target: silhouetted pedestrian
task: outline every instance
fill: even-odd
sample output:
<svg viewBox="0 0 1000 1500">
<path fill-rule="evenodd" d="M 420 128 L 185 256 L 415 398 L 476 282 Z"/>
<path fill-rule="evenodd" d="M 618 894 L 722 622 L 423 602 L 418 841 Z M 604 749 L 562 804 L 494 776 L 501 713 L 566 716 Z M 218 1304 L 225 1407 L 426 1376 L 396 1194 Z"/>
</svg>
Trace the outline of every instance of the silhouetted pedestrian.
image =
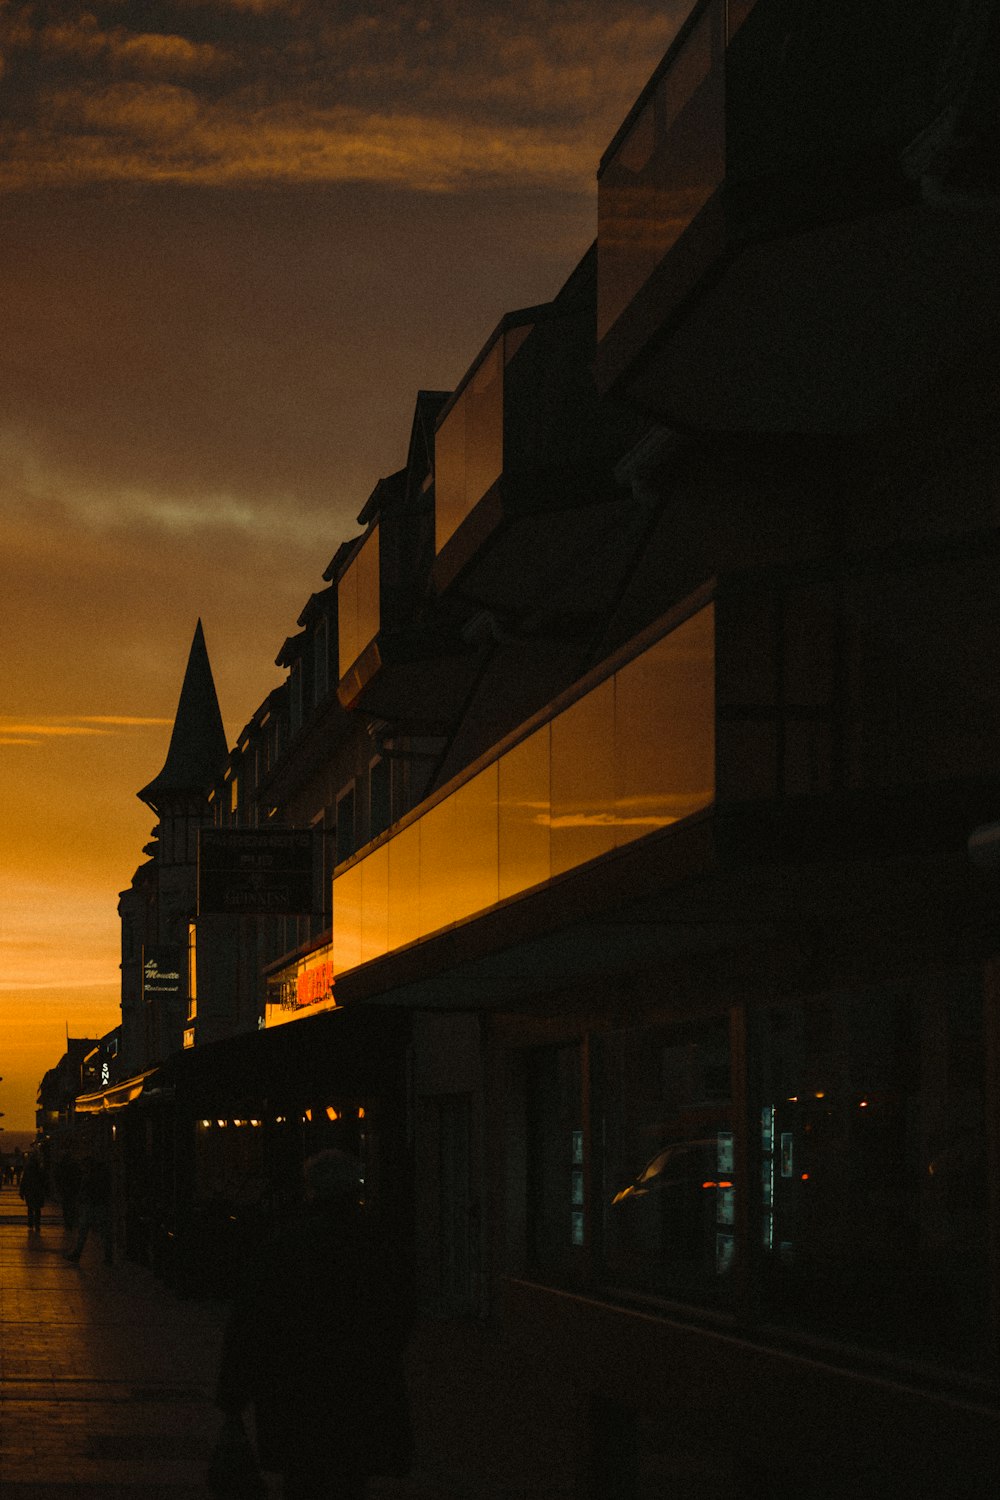
<svg viewBox="0 0 1000 1500">
<path fill-rule="evenodd" d="M 359 1201 L 361 1188 L 358 1163 L 341 1151 L 323 1151 L 305 1163 L 306 1206 L 257 1256 L 244 1292 L 235 1303 L 225 1335 L 216 1402 L 226 1414 L 240 1413 L 253 1404 L 261 1468 L 282 1473 L 286 1500 L 362 1500 L 369 1474 L 407 1472 L 411 1446 L 409 1414 L 401 1360 L 411 1317 L 406 1279 L 392 1266 L 386 1241 L 374 1232 Z"/>
<path fill-rule="evenodd" d="M 41 1230 L 41 1212 L 48 1194 L 48 1183 L 47 1174 L 40 1155 L 33 1151 L 26 1159 L 20 1176 L 19 1195 L 26 1205 L 28 1232 Z"/>
<path fill-rule="evenodd" d="M 58 1158 L 53 1169 L 53 1179 L 56 1195 L 61 1206 L 64 1226 L 67 1230 L 73 1230 L 77 1223 L 81 1182 L 81 1165 L 71 1151 L 67 1150 Z"/>
<path fill-rule="evenodd" d="M 112 1191 L 110 1167 L 104 1160 L 89 1154 L 82 1159 L 81 1168 L 78 1227 L 75 1243 L 65 1258 L 74 1261 L 79 1261 L 91 1229 L 96 1230 L 103 1241 L 105 1263 L 110 1265 L 113 1261 L 111 1197 Z"/>
</svg>

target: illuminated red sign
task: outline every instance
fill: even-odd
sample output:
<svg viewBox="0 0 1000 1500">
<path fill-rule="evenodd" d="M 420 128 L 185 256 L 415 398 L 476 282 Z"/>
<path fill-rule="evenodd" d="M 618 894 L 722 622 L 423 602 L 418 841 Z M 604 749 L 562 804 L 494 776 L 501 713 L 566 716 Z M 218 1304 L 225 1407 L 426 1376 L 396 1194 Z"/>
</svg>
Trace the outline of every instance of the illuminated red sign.
<svg viewBox="0 0 1000 1500">
<path fill-rule="evenodd" d="M 314 1004 L 325 999 L 333 988 L 334 980 L 333 961 L 325 960 L 299 972 L 296 979 L 296 997 L 298 1006 L 304 1006 Z"/>
</svg>

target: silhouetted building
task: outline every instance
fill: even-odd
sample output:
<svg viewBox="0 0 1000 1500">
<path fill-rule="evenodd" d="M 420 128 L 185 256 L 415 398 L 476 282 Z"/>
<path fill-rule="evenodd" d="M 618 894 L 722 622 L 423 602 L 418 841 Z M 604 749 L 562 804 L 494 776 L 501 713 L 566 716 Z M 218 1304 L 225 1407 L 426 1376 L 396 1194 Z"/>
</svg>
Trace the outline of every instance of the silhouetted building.
<svg viewBox="0 0 1000 1500">
<path fill-rule="evenodd" d="M 207 793 L 229 754 L 200 619 L 194 633 L 165 763 L 158 775 L 137 794 L 159 817 L 151 841 L 144 850 L 150 859 L 135 872 L 130 889 L 121 893 L 118 909 L 122 920 L 122 1066 L 126 1075 L 151 1067 L 181 1047 L 187 1008 L 188 928 L 196 910 L 198 831 L 210 818 Z"/>
<path fill-rule="evenodd" d="M 195 832 L 314 831 L 309 909 L 196 920 L 187 1030 L 129 1103 L 135 1182 L 159 1179 L 159 1222 L 204 1271 L 224 1254 L 206 1228 L 211 1204 L 276 1212 L 305 1152 L 344 1144 L 365 1161 L 367 1190 L 412 1240 L 424 1318 L 419 1333 L 425 1383 L 444 1390 L 469 1463 L 529 1493 L 623 1500 L 685 1495 L 966 1497 L 987 1485 L 998 1461 L 1000 878 L 969 862 L 969 837 L 1000 810 L 997 422 L 996 5 L 982 1 L 824 7 L 775 0 L 700 0 L 600 165 L 598 238 L 551 302 L 505 315 L 452 393 L 419 393 L 405 467 L 380 480 L 277 658 L 288 677 L 254 714 L 231 752 L 145 790 L 182 848 L 164 935 L 191 916 Z M 161 890 L 158 854 L 132 886 L 136 932 Z"/>
<path fill-rule="evenodd" d="M 77 1096 L 93 1088 L 98 1080 L 97 1056 L 101 1043 L 92 1038 L 67 1038 L 66 1051 L 57 1063 L 45 1073 L 40 1083 L 37 1096 L 36 1129 L 41 1137 L 50 1137 L 62 1133 L 71 1125 Z"/>
</svg>

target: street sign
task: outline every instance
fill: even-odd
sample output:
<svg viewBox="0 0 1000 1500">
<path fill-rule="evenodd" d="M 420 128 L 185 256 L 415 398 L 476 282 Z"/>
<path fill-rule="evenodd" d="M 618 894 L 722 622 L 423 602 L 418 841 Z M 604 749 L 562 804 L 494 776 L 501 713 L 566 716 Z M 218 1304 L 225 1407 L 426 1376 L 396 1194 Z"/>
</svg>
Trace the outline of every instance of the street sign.
<svg viewBox="0 0 1000 1500">
<path fill-rule="evenodd" d="M 314 836 L 312 830 L 267 828 L 263 829 L 203 828 L 199 832 L 198 915 L 309 915 L 314 908 Z"/>
</svg>

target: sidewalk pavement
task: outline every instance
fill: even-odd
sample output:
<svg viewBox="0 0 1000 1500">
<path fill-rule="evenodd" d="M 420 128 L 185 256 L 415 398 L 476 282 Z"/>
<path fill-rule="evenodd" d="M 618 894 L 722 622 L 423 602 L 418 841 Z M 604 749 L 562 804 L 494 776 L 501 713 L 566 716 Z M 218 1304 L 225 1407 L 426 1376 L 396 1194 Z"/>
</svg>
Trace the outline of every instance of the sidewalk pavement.
<svg viewBox="0 0 1000 1500">
<path fill-rule="evenodd" d="M 65 1260 L 68 1239 L 55 1208 L 45 1208 L 40 1232 L 28 1232 L 25 1209 L 13 1188 L 0 1190 L 0 1500 L 203 1500 L 208 1498 L 203 1478 L 220 1419 L 211 1401 L 226 1304 L 186 1298 L 164 1287 L 148 1270 L 125 1261 L 105 1266 L 99 1237 L 92 1234 L 78 1265 Z M 410 1375 L 418 1437 L 416 1470 L 406 1479 L 372 1479 L 369 1500 L 552 1500 L 555 1490 L 513 1481 L 505 1461 L 497 1474 L 496 1429 L 488 1416 L 471 1442 L 458 1410 L 460 1396 L 424 1360 L 418 1342 Z"/>
</svg>

